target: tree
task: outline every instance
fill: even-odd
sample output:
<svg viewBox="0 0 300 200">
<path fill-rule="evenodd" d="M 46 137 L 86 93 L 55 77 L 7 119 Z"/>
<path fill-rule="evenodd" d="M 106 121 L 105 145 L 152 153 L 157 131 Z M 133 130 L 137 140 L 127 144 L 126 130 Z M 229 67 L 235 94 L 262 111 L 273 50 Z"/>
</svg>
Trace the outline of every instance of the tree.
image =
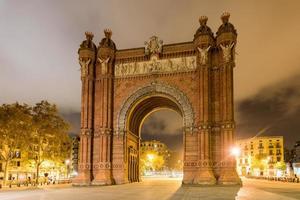
<svg viewBox="0 0 300 200">
<path fill-rule="evenodd" d="M 140 155 L 141 157 L 141 167 L 140 165 L 141 171 L 147 171 L 149 170 L 154 171 L 158 171 L 162 169 L 164 167 L 165 161 L 164 157 L 161 155 L 160 155 L 155 151 L 147 150 L 149 151 L 145 151 Z"/>
<path fill-rule="evenodd" d="M 281 161 L 282 162 L 278 162 L 275 164 L 275 168 L 279 170 L 284 171 L 286 170 L 286 166 L 285 162 Z"/>
<path fill-rule="evenodd" d="M 71 142 L 67 132 L 70 126 L 59 116 L 57 108 L 54 104 L 51 104 L 46 101 L 42 101 L 36 104 L 32 109 L 32 124 L 33 130 L 31 136 L 31 143 L 32 141 L 31 150 L 31 154 L 30 158 L 34 165 L 36 169 L 36 183 L 38 184 L 40 168 L 44 161 L 50 160 L 62 163 L 70 156 L 70 146 Z"/>
<path fill-rule="evenodd" d="M 1 140 L 0 147 L 0 160 L 2 160 L 4 164 L 4 177 L 3 184 L 6 186 L 8 167 L 13 158 L 14 159 L 16 155 L 16 151 L 22 152 L 27 150 L 28 146 L 28 139 L 32 131 L 31 120 L 32 119 L 31 112 L 31 108 L 25 104 L 21 105 L 17 103 L 7 105 L 9 104 L 3 104 L 0 108 L 0 142 Z"/>
<path fill-rule="evenodd" d="M 260 170 L 261 172 L 265 170 L 267 168 L 268 164 L 268 158 L 267 154 L 257 154 L 252 160 L 251 164 L 251 168 L 252 170 L 256 168 Z"/>
</svg>

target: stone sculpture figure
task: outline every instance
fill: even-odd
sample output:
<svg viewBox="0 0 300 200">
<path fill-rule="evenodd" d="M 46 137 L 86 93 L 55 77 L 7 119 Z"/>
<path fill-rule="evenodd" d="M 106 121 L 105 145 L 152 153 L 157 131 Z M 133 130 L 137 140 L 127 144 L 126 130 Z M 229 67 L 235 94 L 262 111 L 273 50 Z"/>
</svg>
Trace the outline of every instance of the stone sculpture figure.
<svg viewBox="0 0 300 200">
<path fill-rule="evenodd" d="M 133 66 L 133 74 L 139 74 L 139 66 L 137 62 L 135 62 Z"/>
<path fill-rule="evenodd" d="M 167 70 L 165 71 L 173 71 L 174 69 L 173 68 L 173 64 L 171 60 L 169 59 L 168 58 L 167 63 L 166 67 L 167 65 Z"/>
<path fill-rule="evenodd" d="M 108 59 L 104 59 L 98 58 L 99 63 L 100 61 L 101 67 L 101 73 L 103 74 L 107 74 L 108 70 L 108 63 L 110 59 L 110 57 L 106 58 Z"/>
<path fill-rule="evenodd" d="M 211 47 L 212 46 L 209 46 L 205 49 L 204 47 L 203 49 L 199 47 L 197 47 L 198 50 L 200 54 L 200 64 L 202 65 L 206 65 L 208 61 L 208 52 Z"/>
<path fill-rule="evenodd" d="M 143 65 L 142 75 L 143 74 L 148 73 L 148 66 L 145 62 Z"/>
<path fill-rule="evenodd" d="M 84 59 L 80 58 L 79 61 L 81 68 L 81 76 L 84 77 L 88 74 L 88 67 L 91 60 L 92 59 L 89 59 L 85 61 Z"/>
<path fill-rule="evenodd" d="M 231 50 L 234 45 L 234 43 L 229 44 L 224 46 L 222 44 L 220 45 L 223 53 L 223 58 L 225 62 L 229 62 L 230 61 L 232 57 L 232 53 Z"/>
<path fill-rule="evenodd" d="M 190 58 L 189 61 L 189 69 L 192 70 L 196 68 L 195 65 L 195 59 L 194 58 Z"/>
</svg>

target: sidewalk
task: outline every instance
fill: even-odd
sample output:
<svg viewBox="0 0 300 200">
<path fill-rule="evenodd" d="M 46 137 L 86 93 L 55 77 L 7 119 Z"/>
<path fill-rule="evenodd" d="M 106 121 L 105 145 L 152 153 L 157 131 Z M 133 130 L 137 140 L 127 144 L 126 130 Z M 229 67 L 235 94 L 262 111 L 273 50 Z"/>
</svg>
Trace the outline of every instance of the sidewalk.
<svg viewBox="0 0 300 200">
<path fill-rule="evenodd" d="M 71 187 L 72 184 L 70 183 L 68 184 L 53 184 L 47 185 L 31 186 L 23 186 L 23 185 L 19 187 L 18 187 L 15 185 L 14 184 L 11 188 L 8 186 L 2 187 L 0 190 L 0 192 L 11 191 L 18 191 L 31 190 L 48 189 L 49 189 L 66 188 Z"/>
</svg>

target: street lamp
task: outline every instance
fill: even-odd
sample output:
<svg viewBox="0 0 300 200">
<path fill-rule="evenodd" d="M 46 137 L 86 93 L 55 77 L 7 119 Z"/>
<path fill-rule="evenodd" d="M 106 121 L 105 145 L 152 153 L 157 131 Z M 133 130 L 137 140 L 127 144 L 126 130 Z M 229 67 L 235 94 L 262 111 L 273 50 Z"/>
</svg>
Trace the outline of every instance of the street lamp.
<svg viewBox="0 0 300 200">
<path fill-rule="evenodd" d="M 230 154 L 233 156 L 234 156 L 238 157 L 240 154 L 241 153 L 240 148 L 236 147 L 232 147 L 230 150 Z"/>
<path fill-rule="evenodd" d="M 70 160 L 68 159 L 66 160 L 65 161 L 65 162 L 67 170 L 67 178 L 69 178 L 69 172 L 70 164 Z"/>
<path fill-rule="evenodd" d="M 150 162 L 152 162 L 154 158 L 154 155 L 152 154 L 147 154 L 147 157 Z"/>
</svg>

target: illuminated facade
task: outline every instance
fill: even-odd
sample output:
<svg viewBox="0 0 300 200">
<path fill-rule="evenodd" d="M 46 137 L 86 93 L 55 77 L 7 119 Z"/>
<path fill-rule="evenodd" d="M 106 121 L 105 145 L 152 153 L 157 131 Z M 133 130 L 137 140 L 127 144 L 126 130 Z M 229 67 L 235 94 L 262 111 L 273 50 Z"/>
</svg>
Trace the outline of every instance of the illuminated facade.
<svg viewBox="0 0 300 200">
<path fill-rule="evenodd" d="M 9 163 L 7 167 L 7 177 L 6 179 L 10 181 L 22 182 L 27 181 L 30 177 L 30 180 L 34 180 L 36 177 L 36 170 L 35 166 L 31 160 L 32 160 L 34 155 L 33 151 L 35 150 L 33 144 L 30 151 L 23 151 L 15 150 L 15 151 L 11 153 L 12 158 L 13 159 L 9 161 Z M 40 167 L 39 176 L 42 179 L 47 173 L 47 177 L 52 178 L 57 180 L 61 178 L 67 178 L 67 167 L 65 163 L 61 163 L 50 160 L 45 160 Z M 5 162 L 0 160 L 0 183 L 2 179 L 3 181 L 5 170 Z"/>
<path fill-rule="evenodd" d="M 169 150 L 167 146 L 163 143 L 159 141 L 155 140 L 150 140 L 152 141 L 145 141 L 141 142 L 141 152 L 148 151 L 155 151 L 162 154 L 169 153 Z"/>
<path fill-rule="evenodd" d="M 240 154 L 237 158 L 237 168 L 238 174 L 244 176 L 248 175 L 257 176 L 280 176 L 282 172 L 276 168 L 279 164 L 284 162 L 283 136 L 267 136 L 263 137 L 256 137 L 248 139 L 241 140 L 237 140 L 236 144 L 240 150 Z"/>
</svg>

